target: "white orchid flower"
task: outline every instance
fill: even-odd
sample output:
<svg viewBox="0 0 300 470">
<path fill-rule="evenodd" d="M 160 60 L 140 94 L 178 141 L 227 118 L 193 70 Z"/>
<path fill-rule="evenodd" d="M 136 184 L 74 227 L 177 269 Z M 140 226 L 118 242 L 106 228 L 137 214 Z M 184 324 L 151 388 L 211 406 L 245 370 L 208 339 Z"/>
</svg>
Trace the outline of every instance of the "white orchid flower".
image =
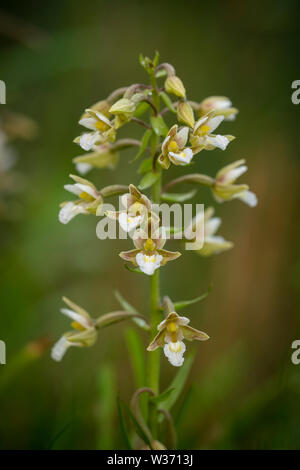
<svg viewBox="0 0 300 470">
<path fill-rule="evenodd" d="M 190 321 L 188 318 L 180 316 L 175 312 L 172 312 L 168 314 L 167 318 L 160 323 L 157 328 L 158 329 L 158 333 L 150 344 L 147 349 L 149 351 L 153 351 L 162 346 L 165 355 L 173 366 L 178 367 L 182 366 L 184 359 L 183 355 L 186 349 L 183 339 L 191 341 L 195 340 L 199 340 L 203 341 L 209 339 L 209 336 L 205 333 L 189 326 L 188 325 Z"/>
</svg>

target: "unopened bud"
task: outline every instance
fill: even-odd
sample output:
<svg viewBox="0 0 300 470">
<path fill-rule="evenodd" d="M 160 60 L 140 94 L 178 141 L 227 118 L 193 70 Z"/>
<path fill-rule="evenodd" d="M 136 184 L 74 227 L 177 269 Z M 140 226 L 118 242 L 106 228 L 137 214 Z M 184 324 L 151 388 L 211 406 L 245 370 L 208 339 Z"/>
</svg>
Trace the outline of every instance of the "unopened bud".
<svg viewBox="0 0 300 470">
<path fill-rule="evenodd" d="M 117 115 L 124 114 L 130 114 L 134 113 L 136 106 L 134 102 L 126 98 L 122 98 L 112 105 L 109 111 L 113 114 Z"/>
<path fill-rule="evenodd" d="M 187 125 L 191 128 L 193 128 L 195 123 L 194 114 L 192 108 L 188 102 L 180 102 L 177 108 L 177 115 L 178 121 L 179 121 Z"/>
<path fill-rule="evenodd" d="M 165 82 L 165 89 L 167 93 L 170 93 L 175 95 L 181 98 L 185 98 L 186 94 L 185 88 L 180 78 L 174 75 L 168 77 Z"/>
</svg>

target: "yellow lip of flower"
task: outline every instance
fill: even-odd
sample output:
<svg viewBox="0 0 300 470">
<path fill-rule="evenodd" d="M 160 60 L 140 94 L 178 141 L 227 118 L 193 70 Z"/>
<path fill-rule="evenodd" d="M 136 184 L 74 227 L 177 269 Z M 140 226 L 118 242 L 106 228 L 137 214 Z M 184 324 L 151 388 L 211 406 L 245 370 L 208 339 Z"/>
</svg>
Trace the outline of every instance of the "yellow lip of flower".
<svg viewBox="0 0 300 470">
<path fill-rule="evenodd" d="M 84 331 L 86 329 L 78 322 L 75 321 L 71 323 L 71 326 L 75 329 L 80 331 Z"/>
<path fill-rule="evenodd" d="M 182 342 L 178 341 L 173 341 L 169 343 L 169 348 L 171 351 L 176 353 L 181 351 L 183 349 L 182 344 Z"/>
<path fill-rule="evenodd" d="M 94 127 L 98 130 L 102 132 L 104 132 L 110 129 L 110 126 L 106 123 L 100 120 L 99 119 L 96 123 L 95 121 Z"/>
<path fill-rule="evenodd" d="M 171 152 L 172 152 L 176 153 L 178 150 L 178 145 L 176 141 L 172 140 L 169 144 L 168 146 L 168 150 Z"/>
<path fill-rule="evenodd" d="M 210 126 L 204 124 L 202 125 L 198 128 L 197 133 L 200 137 L 201 136 L 207 135 L 210 129 Z"/>
<path fill-rule="evenodd" d="M 155 249 L 155 243 L 150 239 L 146 239 L 148 240 L 144 243 L 144 247 L 145 251 L 154 251 Z"/>
<path fill-rule="evenodd" d="M 93 197 L 89 194 L 85 192 L 81 192 L 83 193 L 80 193 L 79 197 L 82 199 L 86 200 L 86 201 L 90 202 L 94 201 L 94 197 Z"/>
</svg>

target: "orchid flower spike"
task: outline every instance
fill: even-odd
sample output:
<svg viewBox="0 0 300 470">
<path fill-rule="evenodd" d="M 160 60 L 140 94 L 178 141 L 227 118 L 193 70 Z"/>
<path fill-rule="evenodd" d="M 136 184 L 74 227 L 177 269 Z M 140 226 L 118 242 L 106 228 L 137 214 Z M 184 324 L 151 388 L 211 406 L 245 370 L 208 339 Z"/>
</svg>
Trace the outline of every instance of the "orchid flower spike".
<svg viewBox="0 0 300 470">
<path fill-rule="evenodd" d="M 107 116 L 100 112 L 92 109 L 86 109 L 85 114 L 81 118 L 78 123 L 83 126 L 92 131 L 92 132 L 82 134 L 81 136 L 75 138 L 74 142 L 79 144 L 84 150 L 88 151 L 92 149 L 96 144 L 102 144 L 109 141 L 112 142 L 116 139 L 116 131 L 113 123 Z"/>
<path fill-rule="evenodd" d="M 153 351 L 162 346 L 165 355 L 173 366 L 178 367 L 182 366 L 184 359 L 183 355 L 186 349 L 183 339 L 190 340 L 188 341 L 198 340 L 203 341 L 209 339 L 209 336 L 205 333 L 189 326 L 188 325 L 190 321 L 188 318 L 179 316 L 176 312 L 170 312 L 165 320 L 164 320 L 157 326 L 158 333 L 150 344 L 147 349 L 149 351 Z"/>
<path fill-rule="evenodd" d="M 257 204 L 257 198 L 255 194 L 248 189 L 248 185 L 244 184 L 234 184 L 236 179 L 240 176 L 247 171 L 247 166 L 244 164 L 246 160 L 242 159 L 224 167 L 217 173 L 214 185 L 212 187 L 213 194 L 217 202 L 222 202 L 228 200 L 236 199 L 240 199 L 251 207 L 255 207 Z"/>
<path fill-rule="evenodd" d="M 96 214 L 98 207 L 103 204 L 103 199 L 100 193 L 93 184 L 89 181 L 78 176 L 74 175 L 69 175 L 75 182 L 75 184 L 68 184 L 64 186 L 66 190 L 78 196 L 79 198 L 78 200 L 65 202 L 61 204 L 61 208 L 59 214 L 59 221 L 64 224 L 66 224 L 71 220 L 78 214 Z"/>
<path fill-rule="evenodd" d="M 212 150 L 216 148 L 220 148 L 221 150 L 225 150 L 230 141 L 231 141 L 235 138 L 230 135 L 223 136 L 218 134 L 219 135 L 212 134 L 224 119 L 224 115 L 218 115 L 214 112 L 211 112 L 200 118 L 200 119 L 195 123 L 190 139 L 194 153 L 200 152 L 202 150 Z"/>
<path fill-rule="evenodd" d="M 211 96 L 204 99 L 199 105 L 198 112 L 200 117 L 201 117 L 214 110 L 215 115 L 223 115 L 225 120 L 231 121 L 235 119 L 239 109 L 232 107 L 232 103 L 230 99 L 226 97 L 222 96 Z"/>
<path fill-rule="evenodd" d="M 162 152 L 158 159 L 159 164 L 164 168 L 168 169 L 171 161 L 175 165 L 179 165 L 183 166 L 190 163 L 194 155 L 192 149 L 186 146 L 189 134 L 189 130 L 188 126 L 182 127 L 179 131 L 177 123 L 176 125 L 172 126 L 162 144 Z"/>
<path fill-rule="evenodd" d="M 214 213 L 214 209 L 210 206 L 204 213 L 200 212 L 194 217 L 189 227 L 186 228 L 185 234 L 186 238 L 193 241 L 193 249 L 199 254 L 203 256 L 208 256 L 221 253 L 228 250 L 233 247 L 233 243 L 224 239 L 223 237 L 215 234 L 221 224 L 221 219 L 218 217 L 213 217 Z"/>
<path fill-rule="evenodd" d="M 129 232 L 134 229 L 146 223 L 149 216 L 151 212 L 151 201 L 137 189 L 134 185 L 130 184 L 129 187 L 129 193 L 123 194 L 120 199 L 121 199 L 121 203 L 125 210 L 117 211 L 106 211 L 105 214 L 109 219 L 118 220 L 120 225 L 125 232 Z"/>
<path fill-rule="evenodd" d="M 59 362 L 65 354 L 68 348 L 72 346 L 79 347 L 88 347 L 93 346 L 97 338 L 97 331 L 95 327 L 93 319 L 90 316 L 88 312 L 65 297 L 62 298 L 69 308 L 62 308 L 60 312 L 73 320 L 72 323 L 73 330 L 66 333 L 55 343 L 52 349 L 51 354 L 52 359 Z"/>
<path fill-rule="evenodd" d="M 177 259 L 182 254 L 178 252 L 172 252 L 162 249 L 166 242 L 166 240 L 162 234 L 153 235 L 153 238 L 147 238 L 147 234 L 143 230 L 139 229 L 134 234 L 133 241 L 136 248 L 132 250 L 120 253 L 119 256 L 126 261 L 130 262 L 134 265 L 139 267 L 142 272 L 148 275 L 153 275 L 156 269 L 160 268 L 160 266 L 164 266 L 169 261 Z"/>
</svg>

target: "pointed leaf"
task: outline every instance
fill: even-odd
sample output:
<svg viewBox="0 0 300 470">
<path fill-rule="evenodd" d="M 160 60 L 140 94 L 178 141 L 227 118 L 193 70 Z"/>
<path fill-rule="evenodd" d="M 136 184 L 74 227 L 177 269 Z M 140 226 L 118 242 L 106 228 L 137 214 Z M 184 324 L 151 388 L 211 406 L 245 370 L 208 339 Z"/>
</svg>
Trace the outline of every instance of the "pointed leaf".
<svg viewBox="0 0 300 470">
<path fill-rule="evenodd" d="M 138 171 L 140 174 L 144 174 L 152 171 L 153 161 L 152 157 L 151 157 L 143 160 L 140 166 Z"/>
<path fill-rule="evenodd" d="M 150 448 L 152 450 L 151 442 L 143 429 L 138 422 L 136 418 L 126 403 L 124 403 L 124 405 L 132 421 L 136 428 L 136 430 L 138 434 L 141 438 Z"/>
<path fill-rule="evenodd" d="M 191 305 L 203 300 L 208 296 L 211 290 L 211 287 L 209 287 L 207 291 L 208 292 L 206 292 L 200 296 L 191 300 L 182 301 L 174 302 L 174 306 L 176 311 Z"/>
<path fill-rule="evenodd" d="M 150 401 L 156 404 L 159 404 L 166 401 L 170 396 L 173 393 L 174 389 L 175 388 L 169 388 L 165 390 L 165 391 L 158 395 L 150 398 Z"/>
<path fill-rule="evenodd" d="M 177 112 L 174 106 L 172 101 L 168 95 L 164 92 L 161 92 L 160 95 L 165 104 L 168 108 L 168 109 L 174 113 L 176 113 Z"/>
<path fill-rule="evenodd" d="M 146 173 L 141 180 L 139 186 L 137 187 L 141 190 L 147 189 L 148 188 L 152 186 L 160 177 L 160 173 L 155 173 L 151 171 L 151 172 Z"/>
<path fill-rule="evenodd" d="M 130 441 L 126 426 L 123 413 L 119 396 L 117 398 L 117 404 L 118 412 L 120 423 L 120 427 L 121 431 L 124 441 L 127 450 L 132 450 L 132 446 Z"/>
<path fill-rule="evenodd" d="M 144 153 L 146 149 L 150 138 L 153 132 L 152 129 L 147 129 L 143 136 L 141 141 L 141 145 L 137 154 L 133 160 L 130 162 L 133 162 L 140 158 Z"/>
<path fill-rule="evenodd" d="M 161 197 L 162 200 L 168 202 L 184 202 L 194 197 L 197 192 L 197 190 L 193 190 L 185 193 L 164 193 Z"/>
<path fill-rule="evenodd" d="M 140 314 L 131 304 L 127 302 L 117 290 L 115 290 L 115 296 L 118 301 L 120 304 L 126 311 L 136 315 L 140 315 Z M 150 327 L 143 318 L 135 317 L 131 319 L 141 328 L 145 330 L 149 330 L 151 328 Z"/>
<path fill-rule="evenodd" d="M 161 407 L 167 410 L 171 409 L 174 404 L 175 404 L 183 389 L 189 374 L 194 358 L 194 353 L 186 358 L 184 364 L 179 370 L 171 383 L 169 388 L 175 390 L 166 400 L 161 403 Z"/>
<path fill-rule="evenodd" d="M 166 136 L 168 132 L 168 128 L 162 117 L 163 116 L 152 116 L 150 119 L 151 124 L 154 131 L 157 136 L 161 136 L 164 137 Z"/>
</svg>

